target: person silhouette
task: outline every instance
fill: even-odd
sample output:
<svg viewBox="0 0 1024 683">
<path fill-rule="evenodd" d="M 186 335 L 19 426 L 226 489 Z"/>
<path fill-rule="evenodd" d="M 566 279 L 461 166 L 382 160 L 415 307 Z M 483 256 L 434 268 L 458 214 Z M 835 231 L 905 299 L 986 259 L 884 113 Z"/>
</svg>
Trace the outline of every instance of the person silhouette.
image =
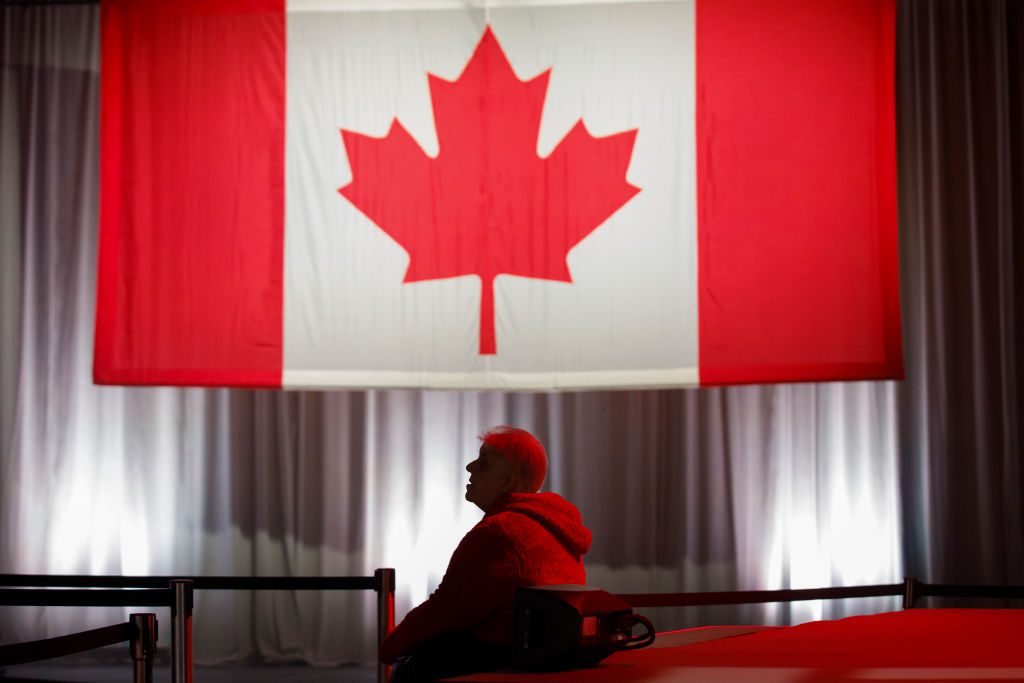
<svg viewBox="0 0 1024 683">
<path fill-rule="evenodd" d="M 546 478 L 548 459 L 543 445 L 529 431 L 501 425 L 482 434 L 478 457 L 465 467 L 470 475 L 464 496 L 486 514 L 462 539 L 452 556 L 441 583 L 425 602 L 414 608 L 382 643 L 378 655 L 384 664 L 394 664 L 392 683 L 429 680 L 507 667 L 510 663 L 515 590 L 524 586 L 586 583 L 583 557 L 590 547 L 592 537 L 576 507 L 554 492 L 538 492 Z"/>
</svg>

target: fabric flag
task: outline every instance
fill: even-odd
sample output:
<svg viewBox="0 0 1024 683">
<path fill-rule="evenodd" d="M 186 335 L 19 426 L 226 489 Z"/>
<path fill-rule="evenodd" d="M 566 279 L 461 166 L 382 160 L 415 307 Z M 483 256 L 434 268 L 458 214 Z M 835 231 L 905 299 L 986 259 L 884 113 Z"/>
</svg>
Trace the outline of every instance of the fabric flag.
<svg viewBox="0 0 1024 683">
<path fill-rule="evenodd" d="M 101 228 L 94 367 L 97 383 L 295 387 L 409 387 L 543 389 L 649 387 L 901 377 L 902 371 L 898 285 L 894 119 L 894 0 L 700 0 L 570 3 L 516 0 L 469 8 L 460 0 L 356 2 L 352 0 L 102 0 Z"/>
</svg>

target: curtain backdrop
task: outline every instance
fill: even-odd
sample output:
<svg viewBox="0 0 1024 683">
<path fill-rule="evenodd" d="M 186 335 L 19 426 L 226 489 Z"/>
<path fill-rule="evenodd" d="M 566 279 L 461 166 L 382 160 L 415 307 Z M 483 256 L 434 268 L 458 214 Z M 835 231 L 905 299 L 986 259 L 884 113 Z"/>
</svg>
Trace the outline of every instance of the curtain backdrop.
<svg viewBox="0 0 1024 683">
<path fill-rule="evenodd" d="M 905 2 L 899 3 L 898 63 L 901 271 L 907 379 L 901 382 L 759 386 L 719 389 L 536 394 L 387 391 L 296 392 L 98 387 L 91 384 L 98 185 L 98 9 L 94 6 L 4 7 L 0 29 L 0 454 L 0 572 L 138 574 L 315 575 L 367 574 L 380 565 L 397 568 L 399 616 L 434 589 L 455 544 L 481 514 L 461 498 L 479 432 L 502 422 L 533 430 L 549 448 L 552 469 L 545 487 L 576 502 L 596 539 L 587 561 L 589 583 L 621 592 L 787 588 L 899 581 L 906 572 L 927 580 L 1024 584 L 1024 474 L 1021 467 L 1024 295 L 1022 238 L 1024 21 L 1017 2 Z M 206 663 L 251 657 L 328 663 L 373 660 L 374 613 L 371 594 L 200 592 L 195 625 L 197 660 Z M 651 611 L 658 629 L 710 623 L 785 623 L 896 607 L 894 599 Z M 126 609 L 8 608 L 0 611 L 0 639 L 10 643 L 119 621 Z"/>
</svg>

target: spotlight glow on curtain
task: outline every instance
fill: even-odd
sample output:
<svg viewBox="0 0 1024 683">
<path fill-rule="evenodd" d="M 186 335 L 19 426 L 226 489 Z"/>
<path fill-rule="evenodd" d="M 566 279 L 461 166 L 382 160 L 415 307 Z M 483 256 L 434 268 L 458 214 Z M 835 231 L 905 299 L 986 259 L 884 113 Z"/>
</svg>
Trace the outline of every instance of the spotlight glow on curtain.
<svg viewBox="0 0 1024 683">
<path fill-rule="evenodd" d="M 285 3 L 281 0 L 103 1 L 101 246 L 94 375 L 97 383 L 316 387 L 406 386 L 532 389 L 671 386 L 897 377 L 902 375 L 896 246 L 893 1 L 693 0 L 621 3 L 498 3 L 484 15 L 455 1 L 450 8 L 340 2 Z"/>
</svg>

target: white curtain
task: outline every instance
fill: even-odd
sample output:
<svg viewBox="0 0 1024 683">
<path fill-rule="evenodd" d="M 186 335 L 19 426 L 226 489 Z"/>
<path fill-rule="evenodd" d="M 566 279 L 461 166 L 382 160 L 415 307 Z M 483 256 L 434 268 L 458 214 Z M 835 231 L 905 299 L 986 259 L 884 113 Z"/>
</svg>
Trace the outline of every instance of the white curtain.
<svg viewBox="0 0 1024 683">
<path fill-rule="evenodd" d="M 546 487 L 577 503 L 596 540 L 586 560 L 590 583 L 618 592 L 760 589 L 896 582 L 908 571 L 928 580 L 1024 583 L 1020 402 L 1021 276 L 1013 273 L 1014 253 L 990 248 L 991 240 L 1010 240 L 1021 221 L 1020 202 L 1007 195 L 1004 214 L 990 217 L 986 185 L 967 202 L 935 183 L 935 154 L 960 145 L 962 126 L 985 126 L 985 120 L 938 119 L 941 100 L 930 88 L 958 87 L 930 76 L 944 67 L 926 56 L 943 44 L 942 19 L 972 4 L 902 3 L 899 11 L 902 274 L 908 380 L 901 382 L 759 386 L 722 389 L 533 394 L 410 391 L 304 392 L 95 387 L 90 381 L 98 190 L 98 7 L 4 7 L 0 106 L 0 572 L 219 575 L 367 575 L 377 566 L 396 567 L 399 617 L 434 588 L 456 543 L 481 514 L 461 497 L 480 431 L 503 422 L 533 430 L 547 446 L 552 460 Z M 195 625 L 197 660 L 208 663 L 252 657 L 329 663 L 374 660 L 374 614 L 372 593 L 200 592 Z M 650 611 L 659 630 L 709 623 L 783 623 L 895 608 L 895 599 Z M 14 642 L 114 623 L 128 610 L 100 608 L 0 608 L 0 639 Z M 1000 16 L 985 16 L 1002 3 L 976 3 L 980 35 L 996 30 Z M 986 136 L 965 163 L 987 173 Z M 964 299 L 950 269 L 982 287 Z M 1006 191 L 1021 181 L 1010 165 L 995 175 Z M 969 184 L 973 175 L 939 164 L 950 177 Z M 1019 114 L 1020 82 L 1009 81 L 1002 102 L 1015 95 Z M 1020 139 L 1022 126 L 1003 117 L 1002 126 Z M 972 231 L 949 219 L 961 209 Z M 964 98 L 961 107 L 989 110 Z M 994 276 L 998 289 L 981 291 Z"/>
</svg>

